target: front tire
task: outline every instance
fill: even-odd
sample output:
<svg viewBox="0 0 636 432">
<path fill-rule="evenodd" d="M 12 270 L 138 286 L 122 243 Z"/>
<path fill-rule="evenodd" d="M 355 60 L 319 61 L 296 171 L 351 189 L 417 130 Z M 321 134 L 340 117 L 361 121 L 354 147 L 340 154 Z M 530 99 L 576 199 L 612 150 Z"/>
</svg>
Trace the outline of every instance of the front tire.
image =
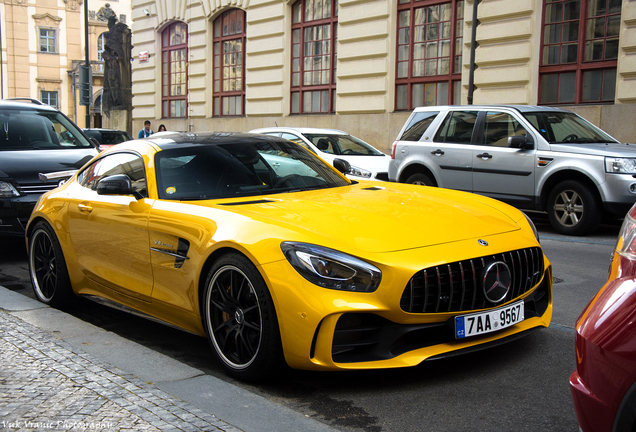
<svg viewBox="0 0 636 432">
<path fill-rule="evenodd" d="M 48 223 L 41 221 L 35 225 L 29 240 L 29 271 L 34 292 L 37 299 L 43 303 L 55 307 L 69 305 L 74 297 L 63 253 L 55 232 Z"/>
<path fill-rule="evenodd" d="M 576 181 L 568 180 L 557 184 L 551 192 L 548 198 L 548 217 L 551 224 L 558 233 L 567 235 L 580 236 L 588 234 L 595 230 L 602 220 L 602 210 L 598 199 L 595 193 L 584 185 Z"/>
<path fill-rule="evenodd" d="M 255 380 L 269 377 L 284 364 L 281 342 L 276 313 L 270 293 L 260 274 L 253 264 L 244 256 L 234 253 L 223 256 L 216 262 L 208 273 L 203 298 L 203 324 L 214 352 L 229 375 L 244 380 Z"/>
</svg>

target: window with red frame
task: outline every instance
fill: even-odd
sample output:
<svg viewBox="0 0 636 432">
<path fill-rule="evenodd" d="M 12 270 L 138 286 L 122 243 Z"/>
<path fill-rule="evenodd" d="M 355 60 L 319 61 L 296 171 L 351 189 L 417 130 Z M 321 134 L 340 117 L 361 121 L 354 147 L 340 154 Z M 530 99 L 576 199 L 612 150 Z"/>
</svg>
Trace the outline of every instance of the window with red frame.
<svg viewBox="0 0 636 432">
<path fill-rule="evenodd" d="M 187 109 L 187 24 L 177 22 L 172 24 L 162 32 L 162 118 L 173 118 L 186 117 Z"/>
<path fill-rule="evenodd" d="M 214 38 L 213 42 L 214 58 L 213 66 L 214 70 L 213 98 L 214 104 L 214 116 L 244 116 L 244 101 L 245 91 L 244 72 L 246 29 L 245 23 L 246 17 L 245 12 L 239 9 L 234 9 L 224 13 L 214 21 Z"/>
<path fill-rule="evenodd" d="M 419 106 L 460 104 L 463 30 L 464 18 L 464 0 L 455 0 L 443 2 L 428 0 L 400 0 L 398 6 L 396 85 L 395 110 L 411 110 Z"/>
<path fill-rule="evenodd" d="M 540 83 L 539 104 L 614 103 L 622 0 L 544 0 L 543 17 L 543 28 L 541 48 Z"/>
<path fill-rule="evenodd" d="M 299 0 L 292 6 L 292 62 L 291 85 L 291 114 L 314 113 L 333 113 L 336 109 L 336 57 L 338 0 Z"/>
</svg>

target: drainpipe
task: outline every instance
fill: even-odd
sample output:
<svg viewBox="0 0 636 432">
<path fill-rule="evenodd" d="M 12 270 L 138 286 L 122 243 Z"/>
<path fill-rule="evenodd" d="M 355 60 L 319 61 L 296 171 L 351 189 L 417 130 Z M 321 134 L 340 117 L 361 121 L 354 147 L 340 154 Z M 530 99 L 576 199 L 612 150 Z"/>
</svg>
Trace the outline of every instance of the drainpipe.
<svg viewBox="0 0 636 432">
<path fill-rule="evenodd" d="M 472 22 L 471 29 L 471 37 L 470 60 L 469 71 L 468 92 L 467 101 L 468 105 L 473 105 L 474 79 L 474 70 L 476 69 L 475 62 L 475 51 L 477 46 L 476 39 L 476 32 L 478 23 L 477 16 L 478 5 L 481 0 L 473 0 Z"/>
</svg>

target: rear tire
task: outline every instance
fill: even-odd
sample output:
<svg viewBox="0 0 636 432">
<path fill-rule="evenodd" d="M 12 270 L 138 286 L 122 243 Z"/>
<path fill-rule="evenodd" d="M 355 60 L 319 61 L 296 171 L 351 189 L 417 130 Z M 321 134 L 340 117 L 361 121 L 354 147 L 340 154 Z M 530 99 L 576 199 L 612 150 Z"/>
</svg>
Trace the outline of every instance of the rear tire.
<svg viewBox="0 0 636 432">
<path fill-rule="evenodd" d="M 210 343 L 214 352 L 228 374 L 241 380 L 253 380 L 269 378 L 284 365 L 284 359 L 276 313 L 270 293 L 258 270 L 248 259 L 241 255 L 234 253 L 221 257 L 211 268 L 206 279 L 202 305 L 203 324 Z"/>
<path fill-rule="evenodd" d="M 429 186 L 435 186 L 434 182 L 433 182 L 429 176 L 423 173 L 417 173 L 412 175 L 407 178 L 406 183 L 409 184 Z"/>
<path fill-rule="evenodd" d="M 595 230 L 601 222 L 602 218 L 602 209 L 599 200 L 594 192 L 584 185 L 574 180 L 567 180 L 556 185 L 551 192 L 548 198 L 548 217 L 552 226 L 558 233 L 567 235 L 580 236 L 588 234 Z"/>
<path fill-rule="evenodd" d="M 40 221 L 35 226 L 29 239 L 29 271 L 34 292 L 37 299 L 43 303 L 54 307 L 69 306 L 75 298 L 71 285 L 63 253 L 60 244 L 54 231 L 48 223 Z"/>
</svg>

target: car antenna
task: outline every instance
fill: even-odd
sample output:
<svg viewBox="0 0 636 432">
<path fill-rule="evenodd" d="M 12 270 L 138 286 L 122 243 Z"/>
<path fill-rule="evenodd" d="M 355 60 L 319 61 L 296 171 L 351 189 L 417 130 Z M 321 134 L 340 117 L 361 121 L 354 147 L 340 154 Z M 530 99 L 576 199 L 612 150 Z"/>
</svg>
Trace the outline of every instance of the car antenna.
<svg viewBox="0 0 636 432">
<path fill-rule="evenodd" d="M 276 120 L 275 123 L 276 127 L 278 127 Z"/>
</svg>

